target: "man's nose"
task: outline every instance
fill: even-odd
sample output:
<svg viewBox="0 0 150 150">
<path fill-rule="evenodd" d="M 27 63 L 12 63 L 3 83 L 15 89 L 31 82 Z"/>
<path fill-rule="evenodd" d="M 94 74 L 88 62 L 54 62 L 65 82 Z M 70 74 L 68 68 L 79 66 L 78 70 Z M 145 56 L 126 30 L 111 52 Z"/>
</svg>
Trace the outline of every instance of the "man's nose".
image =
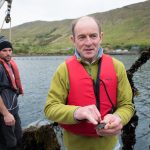
<svg viewBox="0 0 150 150">
<path fill-rule="evenodd" d="M 85 43 L 87 45 L 91 45 L 92 43 L 92 39 L 89 37 L 87 37 Z"/>
<path fill-rule="evenodd" d="M 12 51 L 7 51 L 7 55 L 11 55 Z"/>
</svg>

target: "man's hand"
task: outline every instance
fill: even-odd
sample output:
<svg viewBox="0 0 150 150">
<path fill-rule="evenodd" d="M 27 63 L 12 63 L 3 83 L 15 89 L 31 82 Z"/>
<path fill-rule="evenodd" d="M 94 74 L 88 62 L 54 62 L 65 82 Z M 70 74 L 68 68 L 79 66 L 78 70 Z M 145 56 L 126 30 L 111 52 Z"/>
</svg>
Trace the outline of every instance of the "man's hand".
<svg viewBox="0 0 150 150">
<path fill-rule="evenodd" d="M 79 107 L 79 108 L 75 110 L 74 115 L 74 116 L 76 120 L 82 120 L 80 121 L 85 120 L 86 120 L 91 123 L 95 125 L 99 124 L 97 123 L 100 122 L 101 118 L 101 117 L 100 113 L 95 105 L 87 105 L 89 106 Z"/>
<path fill-rule="evenodd" d="M 96 129 L 97 134 L 101 136 L 107 136 L 116 135 L 121 133 L 121 128 L 122 130 L 123 126 L 121 122 L 121 118 L 117 115 L 113 114 L 107 114 L 101 122 L 102 123 L 106 123 L 105 127 L 103 128 L 105 129 Z"/>
<path fill-rule="evenodd" d="M 14 116 L 10 113 L 9 112 L 5 115 L 4 116 L 4 121 L 7 126 L 10 126 L 15 125 L 15 120 Z"/>
<path fill-rule="evenodd" d="M 13 115 L 9 112 L 4 104 L 1 96 L 0 97 L 0 113 L 3 115 L 5 124 L 9 126 L 11 126 L 15 124 L 15 119 Z"/>
</svg>

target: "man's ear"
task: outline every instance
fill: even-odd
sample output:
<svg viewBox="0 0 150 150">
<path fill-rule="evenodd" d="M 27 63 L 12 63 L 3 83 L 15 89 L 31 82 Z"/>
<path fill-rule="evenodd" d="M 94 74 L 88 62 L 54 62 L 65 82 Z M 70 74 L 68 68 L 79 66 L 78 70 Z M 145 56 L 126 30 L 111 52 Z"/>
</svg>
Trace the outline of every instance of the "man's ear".
<svg viewBox="0 0 150 150">
<path fill-rule="evenodd" d="M 102 31 L 100 34 L 100 38 L 102 39 L 104 34 Z"/>
<path fill-rule="evenodd" d="M 75 42 L 75 39 L 73 35 L 71 35 L 70 38 L 73 43 Z"/>
<path fill-rule="evenodd" d="M 104 35 L 102 31 L 99 36 L 100 36 L 100 44 L 102 42 L 103 36 Z"/>
</svg>

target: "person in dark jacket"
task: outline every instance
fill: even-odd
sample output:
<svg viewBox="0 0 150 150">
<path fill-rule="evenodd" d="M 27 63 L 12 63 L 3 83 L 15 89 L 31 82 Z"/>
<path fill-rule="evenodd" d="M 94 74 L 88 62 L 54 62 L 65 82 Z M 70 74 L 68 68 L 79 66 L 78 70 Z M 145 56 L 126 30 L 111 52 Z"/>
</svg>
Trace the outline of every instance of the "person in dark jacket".
<svg viewBox="0 0 150 150">
<path fill-rule="evenodd" d="M 21 123 L 18 112 L 19 108 L 18 103 L 18 98 L 19 94 L 23 94 L 23 91 L 20 79 L 19 72 L 17 66 L 13 60 L 12 59 L 12 55 L 13 49 L 12 45 L 4 36 L 0 36 L 0 150 L 17 150 L 17 144 L 21 144 L 22 134 Z"/>
</svg>

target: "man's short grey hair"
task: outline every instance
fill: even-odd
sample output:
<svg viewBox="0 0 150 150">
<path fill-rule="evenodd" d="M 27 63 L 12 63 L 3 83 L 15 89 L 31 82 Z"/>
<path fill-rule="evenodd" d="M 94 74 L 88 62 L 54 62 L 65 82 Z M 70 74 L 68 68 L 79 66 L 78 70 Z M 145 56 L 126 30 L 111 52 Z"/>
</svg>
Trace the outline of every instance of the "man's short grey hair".
<svg viewBox="0 0 150 150">
<path fill-rule="evenodd" d="M 96 23 L 99 29 L 99 32 L 101 32 L 101 26 L 99 20 L 92 16 L 84 16 L 82 17 L 81 17 L 77 19 L 73 20 L 72 25 L 72 35 L 75 36 L 75 27 L 79 20 L 85 17 L 88 17 L 94 20 Z"/>
</svg>

